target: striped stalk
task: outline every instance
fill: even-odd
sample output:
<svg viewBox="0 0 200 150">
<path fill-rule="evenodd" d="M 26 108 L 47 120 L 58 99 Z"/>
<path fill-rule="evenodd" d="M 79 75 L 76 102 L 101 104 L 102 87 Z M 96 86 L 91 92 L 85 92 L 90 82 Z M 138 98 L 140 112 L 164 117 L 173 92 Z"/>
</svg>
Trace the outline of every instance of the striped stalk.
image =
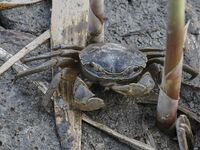
<svg viewBox="0 0 200 150">
<path fill-rule="evenodd" d="M 182 70 L 183 56 L 183 50 L 184 40 L 186 35 L 187 29 L 184 28 L 185 16 L 185 0 L 169 0 L 169 5 L 168 26 L 167 39 L 166 48 L 166 52 L 164 69 L 161 87 L 160 90 L 157 108 L 157 118 L 158 124 L 160 128 L 166 131 L 168 129 L 172 128 L 176 120 L 177 114 L 177 110 L 178 106 L 180 89 L 181 83 Z"/>
</svg>

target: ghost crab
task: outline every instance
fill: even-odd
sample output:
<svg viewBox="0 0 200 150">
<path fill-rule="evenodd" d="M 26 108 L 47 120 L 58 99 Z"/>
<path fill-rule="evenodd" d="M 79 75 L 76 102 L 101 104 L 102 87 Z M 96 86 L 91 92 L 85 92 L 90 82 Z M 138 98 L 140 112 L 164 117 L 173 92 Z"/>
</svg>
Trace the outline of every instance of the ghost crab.
<svg viewBox="0 0 200 150">
<path fill-rule="evenodd" d="M 45 58 L 56 57 L 38 67 L 34 68 L 18 74 L 17 78 L 27 75 L 43 71 L 55 66 L 63 68 L 64 71 L 59 72 L 52 81 L 52 82 L 48 91 L 44 98 L 44 101 L 47 105 L 49 100 L 58 86 L 62 78 L 63 74 L 68 74 L 70 79 L 70 73 L 67 73 L 67 67 L 71 67 L 76 68 L 79 75 L 76 79 L 74 85 L 73 93 L 74 99 L 73 105 L 74 107 L 83 111 L 90 111 L 98 109 L 104 106 L 104 101 L 100 98 L 96 97 L 89 89 L 89 84 L 86 84 L 83 79 L 87 79 L 91 83 L 97 83 L 110 89 L 118 93 L 128 96 L 140 96 L 149 93 L 154 87 L 155 83 L 153 78 L 156 80 L 155 76 L 159 77 L 161 72 L 159 68 L 153 64 L 158 63 L 163 64 L 162 58 L 164 55 L 164 51 L 160 49 L 143 49 L 137 50 L 133 48 L 128 48 L 120 44 L 108 43 L 95 43 L 97 44 L 92 44 L 84 48 L 76 46 L 61 46 L 54 49 L 61 49 L 56 51 L 55 51 L 34 57 L 22 60 L 25 62 L 32 61 Z M 192 75 L 192 77 L 196 76 L 198 73 L 190 67 L 185 65 L 184 70 Z"/>
</svg>

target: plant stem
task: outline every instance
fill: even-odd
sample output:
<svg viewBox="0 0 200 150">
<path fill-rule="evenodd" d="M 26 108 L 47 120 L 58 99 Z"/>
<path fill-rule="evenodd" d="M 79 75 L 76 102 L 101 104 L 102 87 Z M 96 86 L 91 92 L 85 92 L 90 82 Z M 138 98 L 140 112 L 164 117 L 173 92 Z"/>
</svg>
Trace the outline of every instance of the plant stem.
<svg viewBox="0 0 200 150">
<path fill-rule="evenodd" d="M 104 9 L 104 0 L 89 0 L 90 8 L 89 8 L 88 27 L 88 33 L 87 42 L 88 44 L 93 43 L 105 42 L 104 41 L 104 22 L 105 18 Z"/>
<path fill-rule="evenodd" d="M 169 96 L 174 99 L 179 99 L 180 84 L 181 78 L 182 69 L 178 70 L 179 71 L 179 75 L 177 71 L 175 75 L 176 78 L 174 79 L 175 78 L 170 79 L 171 71 L 178 66 L 178 65 L 181 61 L 183 56 L 184 33 L 184 7 L 185 3 L 184 0 L 171 0 L 170 3 L 170 8 L 169 21 L 167 37 L 167 48 L 165 62 L 165 75 L 167 83 L 163 85 L 165 87 L 163 87 L 168 96 Z M 174 82 L 169 82 L 172 81 Z"/>
<path fill-rule="evenodd" d="M 157 119 L 159 124 L 161 128 L 168 129 L 173 125 L 176 120 L 179 96 L 181 83 L 182 69 L 183 54 L 184 36 L 186 31 L 184 30 L 185 6 L 185 0 L 170 0 L 169 3 L 169 14 L 167 38 L 166 49 L 165 65 L 163 77 L 159 96 L 157 110 Z"/>
</svg>

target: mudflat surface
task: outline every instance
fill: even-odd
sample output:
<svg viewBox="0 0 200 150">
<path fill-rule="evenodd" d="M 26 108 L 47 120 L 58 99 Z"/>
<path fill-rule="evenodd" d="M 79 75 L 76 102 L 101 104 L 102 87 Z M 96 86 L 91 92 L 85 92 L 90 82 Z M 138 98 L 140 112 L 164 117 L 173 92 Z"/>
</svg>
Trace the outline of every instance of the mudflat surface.
<svg viewBox="0 0 200 150">
<path fill-rule="evenodd" d="M 45 112 L 41 106 L 42 94 L 29 80 L 46 81 L 51 81 L 51 75 L 50 71 L 30 76 L 29 79 L 20 79 L 13 85 L 13 78 L 16 73 L 13 69 L 9 69 L 4 75 L 0 77 L 0 149 L 5 150 L 25 150 L 29 149 L 38 150 L 60 150 L 59 143 L 56 134 L 54 117 L 53 113 L 50 115 Z M 105 2 L 107 19 L 105 26 L 105 37 L 107 42 L 121 43 L 125 45 L 143 47 L 165 47 L 166 32 L 167 26 L 167 0 L 111 0 Z M 158 89 L 156 88 L 149 94 L 142 97 L 124 97 L 109 90 L 105 91 L 103 87 L 95 86 L 92 89 L 96 95 L 104 99 L 106 104 L 105 108 L 97 111 L 86 113 L 93 119 L 106 125 L 119 132 L 127 136 L 149 144 L 149 137 L 152 136 L 156 145 L 156 148 L 160 150 L 179 150 L 176 138 L 170 137 L 159 131 L 156 125 L 155 114 L 156 116 L 156 106 L 152 105 L 142 105 L 135 102 L 141 99 L 157 99 Z M 0 11 L 0 41 L 0 46 L 15 55 L 15 53 L 34 39 L 41 33 L 49 28 L 50 10 L 51 5 L 49 1 L 45 1 L 41 3 L 9 10 Z M 186 13 L 186 21 L 191 21 L 188 32 L 187 41 L 186 39 L 184 62 L 200 70 L 200 49 L 200 0 L 192 0 L 187 2 Z M 83 124 L 82 144 L 83 150 L 129 150 L 131 148 L 123 144 L 104 133 L 86 124 Z M 198 87 L 200 78 L 198 77 L 187 85 L 182 85 L 180 106 L 181 104 L 193 112 L 200 118 L 200 88 Z M 200 149 L 200 125 L 193 121 L 191 121 L 195 137 L 195 149 Z M 29 55 L 36 55 L 50 50 L 47 43 Z M 35 66 L 41 62 L 28 64 L 28 66 Z M 184 74 L 184 78 L 187 79 L 187 74 Z M 4 64 L 1 60 L 0 64 Z"/>
</svg>

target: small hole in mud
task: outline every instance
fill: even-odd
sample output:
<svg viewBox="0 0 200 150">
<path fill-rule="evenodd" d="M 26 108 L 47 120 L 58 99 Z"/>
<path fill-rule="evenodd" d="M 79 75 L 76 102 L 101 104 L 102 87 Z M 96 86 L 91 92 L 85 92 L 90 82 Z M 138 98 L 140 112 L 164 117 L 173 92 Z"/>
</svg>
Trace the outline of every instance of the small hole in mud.
<svg viewBox="0 0 200 150">
<path fill-rule="evenodd" d="M 43 138 L 42 136 L 41 141 L 44 142 L 45 140 L 44 136 Z"/>
<path fill-rule="evenodd" d="M 1 142 L 3 141 L 0 141 L 0 145 L 1 147 L 3 143 Z"/>
<path fill-rule="evenodd" d="M 18 127 L 18 130 L 21 131 L 24 129 L 22 127 Z"/>
<path fill-rule="evenodd" d="M 36 146 L 33 148 L 36 150 L 40 149 Z"/>
<path fill-rule="evenodd" d="M 132 0 L 128 0 L 129 5 L 132 5 Z"/>
<path fill-rule="evenodd" d="M 15 109 L 16 108 L 12 107 L 11 106 L 10 111 L 15 111 Z"/>
</svg>

